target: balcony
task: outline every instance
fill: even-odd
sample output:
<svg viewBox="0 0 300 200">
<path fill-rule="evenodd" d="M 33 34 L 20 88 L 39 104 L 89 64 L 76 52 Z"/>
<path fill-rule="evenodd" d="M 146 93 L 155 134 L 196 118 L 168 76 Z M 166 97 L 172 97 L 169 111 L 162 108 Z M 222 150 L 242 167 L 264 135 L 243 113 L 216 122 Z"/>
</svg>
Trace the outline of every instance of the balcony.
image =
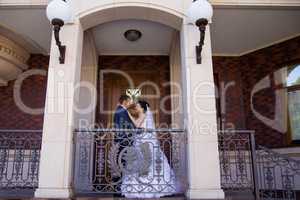
<svg viewBox="0 0 300 200">
<path fill-rule="evenodd" d="M 182 130 L 166 129 L 144 130 L 140 129 L 134 130 L 97 129 L 99 130 L 81 131 L 76 131 L 75 135 L 74 188 L 76 196 L 110 196 L 116 194 L 125 194 L 130 197 L 137 195 L 151 196 L 151 194 L 160 194 L 164 196 L 182 196 L 186 189 L 187 184 L 186 163 L 186 133 Z"/>
<path fill-rule="evenodd" d="M 39 167 L 41 144 L 42 134 L 42 130 L 0 130 L 0 197 L 10 198 L 13 197 L 33 197 L 35 189 L 38 187 L 38 179 Z"/>
<path fill-rule="evenodd" d="M 285 155 L 280 154 L 271 149 L 255 144 L 254 131 L 241 131 L 236 130 L 232 131 L 224 131 L 219 133 L 219 149 L 221 177 L 221 184 L 228 198 L 241 200 L 244 199 L 278 200 L 284 200 L 286 199 L 295 200 L 300 198 L 300 161 L 291 158 Z"/>
<path fill-rule="evenodd" d="M 184 130 L 174 129 L 155 129 L 151 130 L 137 129 L 126 130 L 122 129 L 96 129 L 92 130 L 75 130 L 74 135 L 74 169 L 73 184 L 74 198 L 87 197 L 110 197 L 115 195 L 125 194 L 125 197 L 130 198 L 130 196 L 159 194 L 162 196 L 183 198 L 188 186 L 187 169 L 187 137 Z M 235 199 L 298 199 L 300 194 L 300 162 L 255 144 L 254 131 L 235 131 L 223 131 L 219 133 L 219 141 L 221 184 L 228 198 Z M 38 185 L 39 164 L 42 139 L 42 130 L 0 130 L 0 198 L 29 198 L 34 197 L 34 193 Z"/>
</svg>

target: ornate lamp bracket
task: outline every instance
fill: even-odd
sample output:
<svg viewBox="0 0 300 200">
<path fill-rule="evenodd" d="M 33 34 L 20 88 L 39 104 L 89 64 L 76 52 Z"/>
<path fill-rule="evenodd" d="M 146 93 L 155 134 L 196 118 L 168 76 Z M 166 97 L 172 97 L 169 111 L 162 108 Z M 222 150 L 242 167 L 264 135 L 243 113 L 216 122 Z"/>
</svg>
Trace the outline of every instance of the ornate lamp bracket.
<svg viewBox="0 0 300 200">
<path fill-rule="evenodd" d="M 46 9 L 47 18 L 53 26 L 54 37 L 60 53 L 59 61 L 60 65 L 65 63 L 65 58 L 66 46 L 62 45 L 60 39 L 59 35 L 61 27 L 63 27 L 65 23 L 71 22 L 70 21 L 72 14 L 72 10 L 70 4 L 64 0 L 54 0 L 50 1 Z"/>
<path fill-rule="evenodd" d="M 59 33 L 61 28 L 64 24 L 64 21 L 60 19 L 54 18 L 56 19 L 53 19 L 51 23 L 52 23 L 53 27 L 54 35 L 56 43 L 56 44 L 58 47 L 60 55 L 59 59 L 60 63 L 60 64 L 64 64 L 65 62 L 65 58 L 66 46 L 61 44 L 60 38 L 59 37 Z"/>
<path fill-rule="evenodd" d="M 200 33 L 200 41 L 198 46 L 196 46 L 196 54 L 197 64 L 201 64 L 202 62 L 202 57 L 201 55 L 204 43 L 205 37 L 206 26 L 208 25 L 208 20 L 203 18 L 201 19 L 200 19 L 196 21 L 196 25 L 199 29 Z"/>
<path fill-rule="evenodd" d="M 201 55 L 204 43 L 206 27 L 211 20 L 213 15 L 213 8 L 211 4 L 210 4 L 208 0 L 193 0 L 193 1 L 187 12 L 187 15 L 190 21 L 191 22 L 199 28 L 200 34 L 200 41 L 198 46 L 196 46 L 196 60 L 197 64 L 201 64 L 202 62 L 202 57 Z"/>
</svg>

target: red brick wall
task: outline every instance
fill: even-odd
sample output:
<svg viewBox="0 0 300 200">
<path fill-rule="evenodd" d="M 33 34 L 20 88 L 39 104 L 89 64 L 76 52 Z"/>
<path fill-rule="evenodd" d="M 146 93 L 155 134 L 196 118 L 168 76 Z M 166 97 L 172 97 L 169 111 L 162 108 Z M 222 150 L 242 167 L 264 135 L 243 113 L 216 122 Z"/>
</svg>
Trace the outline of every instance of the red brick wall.
<svg viewBox="0 0 300 200">
<path fill-rule="evenodd" d="M 10 81 L 8 85 L 4 87 L 0 87 L 0 129 L 42 129 L 43 125 L 43 114 L 35 115 L 27 114 L 20 110 L 15 103 L 13 96 L 13 90 L 15 81 Z M 23 82 L 21 92 L 21 97 L 25 105 L 32 108 L 43 108 L 45 103 L 46 89 L 47 77 L 38 75 L 35 75 L 28 78 Z M 37 55 L 31 55 L 28 64 L 30 69 L 43 69 L 48 70 L 49 56 Z"/>
<path fill-rule="evenodd" d="M 243 103 L 242 87 L 242 83 L 240 73 L 239 62 L 239 58 L 233 57 L 214 57 L 213 62 L 215 77 L 219 83 L 217 83 L 218 93 L 218 100 L 221 104 L 221 108 L 224 105 L 222 109 L 218 111 L 221 115 L 222 123 L 219 118 L 219 123 L 223 128 L 221 129 L 245 129 L 245 123 Z M 225 104 L 222 104 L 222 98 Z M 224 93 L 223 98 L 222 93 Z"/>
<path fill-rule="evenodd" d="M 241 65 L 246 67 L 241 68 L 243 82 L 245 83 L 245 87 L 243 87 L 244 98 L 245 100 L 246 122 L 248 128 L 256 130 L 256 137 L 258 142 L 272 147 L 281 147 L 287 145 L 287 135 L 274 130 L 265 125 L 257 119 L 256 119 L 250 109 L 250 100 L 251 90 L 256 83 L 263 78 L 270 75 L 271 80 L 272 78 L 272 73 L 283 67 L 288 63 L 293 62 L 298 59 L 300 59 L 300 37 L 297 38 L 263 49 L 241 57 Z M 260 92 L 254 96 L 254 107 L 266 116 L 272 118 L 274 117 L 275 107 L 274 105 L 275 101 L 275 85 L 271 84 L 274 85 L 269 89 L 264 90 Z"/>
<path fill-rule="evenodd" d="M 281 147 L 287 145 L 286 134 L 284 135 L 265 125 L 254 116 L 250 108 L 250 96 L 252 88 L 258 81 L 284 66 L 284 64 L 300 59 L 300 37 L 257 51 L 241 57 L 214 57 L 214 70 L 220 82 L 228 83 L 234 80 L 235 86 L 230 87 L 227 91 L 225 107 L 226 111 L 223 117 L 225 120 L 225 124 L 232 123 L 236 129 L 248 129 L 256 131 L 256 138 L 258 143 L 271 147 Z M 7 87 L 0 87 L 0 129 L 41 129 L 43 125 L 43 115 L 31 115 L 23 112 L 15 105 L 13 97 L 13 91 L 14 81 L 11 81 Z M 46 90 L 46 82 L 47 78 L 42 76 L 32 76 L 24 81 L 22 88 L 22 97 L 25 104 L 31 107 L 36 108 L 44 106 Z M 254 105 L 257 111 L 270 118 L 274 117 L 274 87 L 257 93 L 254 97 Z M 35 69 L 48 69 L 49 56 L 40 55 L 32 55 L 28 63 L 29 67 Z"/>
<path fill-rule="evenodd" d="M 286 64 L 294 61 L 300 59 L 300 37 L 288 40 L 288 41 L 265 48 L 243 56 L 238 58 L 232 58 L 214 57 L 214 71 L 219 74 L 220 80 L 236 80 L 242 90 L 243 102 L 239 104 L 239 106 L 243 104 L 243 108 L 238 109 L 234 106 L 238 101 L 238 95 L 241 95 L 240 89 L 229 94 L 230 98 L 226 103 L 226 107 L 232 107 L 232 109 L 228 109 L 226 113 L 227 121 L 233 121 L 238 124 L 237 118 L 244 115 L 245 117 L 245 128 L 251 130 L 255 130 L 257 143 L 270 147 L 280 147 L 287 146 L 287 133 L 281 133 L 267 126 L 255 117 L 250 106 L 250 97 L 253 87 L 262 79 L 267 76 L 271 75 Z M 270 88 L 260 91 L 253 97 L 254 106 L 257 111 L 267 117 L 272 118 L 274 117 L 275 107 L 275 85 Z M 272 76 L 270 76 L 270 77 L 272 81 Z"/>
<path fill-rule="evenodd" d="M 163 86 L 170 81 L 170 77 L 169 56 L 99 56 L 99 70 L 104 69 L 114 69 L 121 70 L 131 76 L 136 73 L 147 74 L 147 73 L 151 74 L 148 78 L 141 81 L 151 81 L 158 84 L 159 89 L 161 98 L 166 97 L 164 96 L 169 96 L 170 92 L 170 87 Z M 158 126 L 166 125 L 167 126 L 171 124 L 171 115 L 162 111 L 163 110 L 159 109 L 159 124 Z M 98 107 L 96 116 L 96 120 L 99 125 L 104 123 L 106 128 L 107 120 L 111 115 L 101 114 L 99 108 L 99 97 L 98 100 Z M 170 111 L 171 107 L 170 99 L 164 101 L 164 106 L 165 110 Z M 157 101 L 159 103 L 161 102 L 158 99 Z M 114 105 L 118 102 L 113 102 Z M 155 76 L 153 78 L 153 71 Z M 108 88 L 110 91 L 111 89 L 109 86 Z M 98 87 L 98 92 L 100 91 Z M 147 99 L 149 102 L 152 102 Z M 157 107 L 159 108 L 159 105 Z"/>
</svg>

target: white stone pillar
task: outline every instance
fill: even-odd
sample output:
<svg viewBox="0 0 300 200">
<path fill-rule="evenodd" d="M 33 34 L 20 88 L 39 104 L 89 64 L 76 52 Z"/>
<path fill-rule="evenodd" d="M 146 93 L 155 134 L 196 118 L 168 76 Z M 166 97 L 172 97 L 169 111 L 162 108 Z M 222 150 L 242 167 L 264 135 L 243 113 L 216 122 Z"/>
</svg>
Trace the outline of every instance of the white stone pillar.
<svg viewBox="0 0 300 200">
<path fill-rule="evenodd" d="M 180 54 L 181 56 L 180 47 L 180 34 L 178 31 L 174 31 L 170 50 L 170 78 L 171 82 L 170 87 L 172 96 L 171 100 L 172 116 L 172 127 L 175 128 L 183 128 L 183 117 L 182 111 L 183 113 L 182 104 L 182 79 L 181 74 L 182 68 L 182 64 Z"/>
<path fill-rule="evenodd" d="M 59 53 L 53 37 L 52 39 L 51 50 L 49 68 L 47 88 L 47 92 L 44 121 L 40 166 L 39 181 L 39 186 L 35 193 L 35 197 L 44 198 L 69 198 L 71 194 L 72 166 L 72 141 L 75 117 L 74 106 L 75 98 L 78 98 L 78 92 L 75 93 L 74 89 L 80 80 L 80 72 L 82 52 L 83 32 L 82 28 L 79 22 L 72 24 L 68 24 L 61 28 L 60 39 L 63 45 L 66 45 L 66 55 L 65 64 L 59 64 Z"/>
<path fill-rule="evenodd" d="M 77 102 L 77 121 L 75 127 L 80 129 L 91 128 L 95 123 L 95 119 L 97 99 L 97 82 L 98 58 L 99 56 L 96 47 L 92 30 L 86 30 L 84 33 L 83 46 L 82 53 L 81 76 L 81 84 L 79 98 L 79 102 Z"/>
<path fill-rule="evenodd" d="M 205 45 L 203 46 L 202 57 L 202 64 L 196 64 L 196 57 L 195 46 L 200 42 L 200 34 L 199 29 L 195 26 L 184 22 L 181 33 L 182 60 L 184 89 L 186 93 L 184 101 L 185 111 L 185 126 L 188 131 L 188 168 L 189 186 L 187 194 L 188 198 L 193 199 L 224 199 L 224 193 L 220 186 L 220 173 L 217 134 L 217 123 L 215 97 L 213 73 L 212 60 L 212 52 L 209 25 L 207 28 L 205 38 Z"/>
</svg>

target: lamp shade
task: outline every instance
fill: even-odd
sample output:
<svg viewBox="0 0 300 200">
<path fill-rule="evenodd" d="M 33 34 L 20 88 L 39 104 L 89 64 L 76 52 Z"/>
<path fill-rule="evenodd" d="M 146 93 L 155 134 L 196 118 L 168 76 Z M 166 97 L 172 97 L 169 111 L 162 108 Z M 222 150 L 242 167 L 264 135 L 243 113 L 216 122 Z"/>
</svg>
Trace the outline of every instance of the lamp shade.
<svg viewBox="0 0 300 200">
<path fill-rule="evenodd" d="M 213 15 L 213 9 L 211 4 L 206 0 L 197 0 L 193 2 L 192 3 L 187 12 L 187 15 L 189 19 L 192 23 L 194 23 L 199 19 L 206 19 L 210 22 Z"/>
<path fill-rule="evenodd" d="M 65 23 L 70 21 L 71 17 L 71 9 L 69 3 L 66 2 L 62 0 L 52 0 L 48 5 L 46 11 L 47 17 L 50 22 L 54 19 L 59 19 L 65 22 Z"/>
</svg>

